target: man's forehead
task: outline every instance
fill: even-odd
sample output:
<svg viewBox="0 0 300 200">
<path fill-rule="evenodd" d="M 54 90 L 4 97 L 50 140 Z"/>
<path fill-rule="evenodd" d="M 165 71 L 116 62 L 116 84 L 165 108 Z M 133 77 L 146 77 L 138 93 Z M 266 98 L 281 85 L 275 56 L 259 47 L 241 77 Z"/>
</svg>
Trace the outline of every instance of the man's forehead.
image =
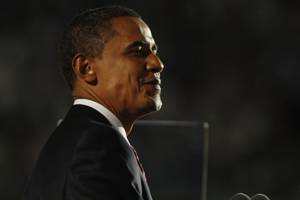
<svg viewBox="0 0 300 200">
<path fill-rule="evenodd" d="M 116 33 L 116 34 L 125 39 L 130 40 L 128 41 L 142 40 L 146 42 L 151 44 L 155 44 L 150 28 L 147 25 L 142 19 L 135 17 L 116 17 L 111 20 L 112 26 L 112 30 L 113 28 Z"/>
</svg>

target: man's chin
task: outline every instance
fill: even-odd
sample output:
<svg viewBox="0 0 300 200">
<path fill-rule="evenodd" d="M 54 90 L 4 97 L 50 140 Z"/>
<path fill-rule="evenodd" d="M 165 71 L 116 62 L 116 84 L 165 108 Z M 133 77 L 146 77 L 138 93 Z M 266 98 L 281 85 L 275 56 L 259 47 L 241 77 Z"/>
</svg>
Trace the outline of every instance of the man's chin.
<svg viewBox="0 0 300 200">
<path fill-rule="evenodd" d="M 160 110 L 162 106 L 162 102 L 160 96 L 158 95 L 154 97 L 150 97 L 149 100 L 149 111 L 148 111 L 149 113 L 158 111 Z"/>
<path fill-rule="evenodd" d="M 141 114 L 141 117 L 149 114 L 160 110 L 162 106 L 162 102 L 160 96 L 158 95 L 159 96 L 151 97 L 147 98 L 147 99 L 143 107 L 140 111 L 141 111 L 140 116 Z"/>
</svg>

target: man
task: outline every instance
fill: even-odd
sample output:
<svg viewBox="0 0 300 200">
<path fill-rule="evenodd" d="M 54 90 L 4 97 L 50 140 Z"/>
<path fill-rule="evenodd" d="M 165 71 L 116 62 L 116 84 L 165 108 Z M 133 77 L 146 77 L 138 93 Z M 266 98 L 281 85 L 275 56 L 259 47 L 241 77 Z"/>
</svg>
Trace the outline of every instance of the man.
<svg viewBox="0 0 300 200">
<path fill-rule="evenodd" d="M 48 140 L 41 153 L 25 192 L 25 200 L 143 200 L 152 199 L 147 183 L 143 169 L 133 148 L 127 139 L 135 120 L 148 113 L 159 110 L 162 104 L 160 97 L 160 74 L 164 66 L 157 55 L 157 47 L 148 27 L 138 14 L 127 8 L 116 6 L 111 6 L 86 11 L 74 18 L 64 35 L 62 44 L 63 62 L 64 60 L 63 70 L 65 77 L 72 90 L 75 101 L 69 112 Z"/>
</svg>

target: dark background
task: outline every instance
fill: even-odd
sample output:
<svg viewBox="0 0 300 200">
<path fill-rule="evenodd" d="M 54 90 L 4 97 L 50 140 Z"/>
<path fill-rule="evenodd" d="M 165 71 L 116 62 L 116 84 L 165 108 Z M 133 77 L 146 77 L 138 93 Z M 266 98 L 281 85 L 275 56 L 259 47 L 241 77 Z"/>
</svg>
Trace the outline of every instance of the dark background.
<svg viewBox="0 0 300 200">
<path fill-rule="evenodd" d="M 163 76 L 163 91 L 164 108 L 150 118 L 162 119 L 208 121 L 211 127 L 210 138 L 208 182 L 208 200 L 226 200 L 236 192 L 245 192 L 250 194 L 265 193 L 275 200 L 296 199 L 300 198 L 300 171 L 299 148 L 300 141 L 298 120 L 300 91 L 299 65 L 300 61 L 300 1 L 258 0 L 241 1 L 237 0 L 142 1 L 107 1 L 94 0 L 78 1 L 54 0 L 50 1 L 28 0 L 21 1 L 11 0 L 1 2 L 0 11 L 0 194 L 0 200 L 15 200 L 19 199 L 28 175 L 41 147 L 55 126 L 58 119 L 62 118 L 72 103 L 70 93 L 60 73 L 58 55 L 58 46 L 63 28 L 75 14 L 85 9 L 114 3 L 128 6 L 138 11 L 151 28 L 159 48 L 159 53 L 165 65 Z"/>
</svg>

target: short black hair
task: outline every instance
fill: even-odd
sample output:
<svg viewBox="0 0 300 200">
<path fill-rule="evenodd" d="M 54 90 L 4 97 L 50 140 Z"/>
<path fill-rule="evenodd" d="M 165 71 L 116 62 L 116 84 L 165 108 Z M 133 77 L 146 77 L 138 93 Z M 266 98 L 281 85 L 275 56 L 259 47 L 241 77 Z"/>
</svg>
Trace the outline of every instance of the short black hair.
<svg viewBox="0 0 300 200">
<path fill-rule="evenodd" d="M 106 43 L 113 34 L 114 32 L 111 28 L 111 24 L 110 20 L 115 17 L 128 16 L 141 18 L 141 16 L 137 13 L 131 9 L 121 6 L 115 6 L 109 6 L 91 9 L 85 11 L 74 17 L 70 24 L 66 29 L 63 35 L 60 47 L 62 66 L 62 71 L 65 78 L 70 88 L 73 89 L 74 73 L 72 67 L 72 59 L 76 54 L 81 53 L 87 56 L 95 56 L 101 54 L 104 48 Z"/>
</svg>

